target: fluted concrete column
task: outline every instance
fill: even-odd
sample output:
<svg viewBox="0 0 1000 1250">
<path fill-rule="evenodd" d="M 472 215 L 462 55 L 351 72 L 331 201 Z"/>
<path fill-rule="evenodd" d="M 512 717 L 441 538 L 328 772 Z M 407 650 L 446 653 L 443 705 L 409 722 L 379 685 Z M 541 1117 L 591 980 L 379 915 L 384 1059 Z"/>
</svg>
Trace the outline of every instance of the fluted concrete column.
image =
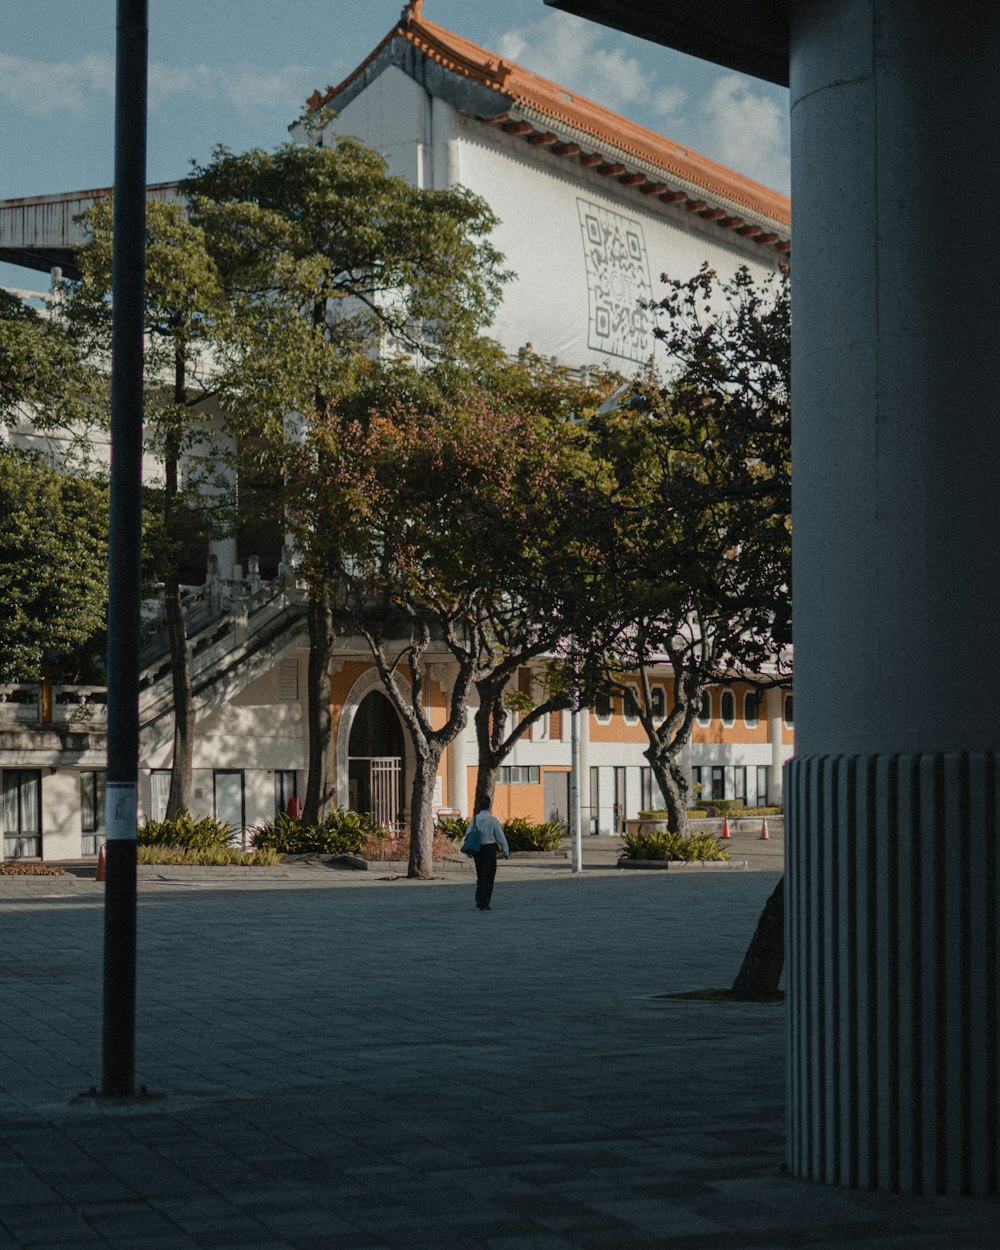
<svg viewBox="0 0 1000 1250">
<path fill-rule="evenodd" d="M 778 803 L 782 801 L 783 793 L 783 768 L 784 764 L 783 741 L 784 718 L 783 713 L 784 690 L 776 687 L 767 691 L 766 706 L 771 752 L 771 758 L 768 799 L 769 803 Z"/>
<path fill-rule="evenodd" d="M 464 815 L 469 813 L 471 804 L 468 785 L 468 770 L 475 757 L 475 744 L 474 739 L 470 741 L 470 733 L 474 733 L 471 724 L 471 710 L 470 713 L 470 724 L 465 727 L 448 746 L 448 805 L 456 808 Z"/>
<path fill-rule="evenodd" d="M 997 494 L 1000 466 L 995 309 L 1000 289 L 1000 253 L 980 210 L 1000 201 L 1000 162 L 994 160 L 1000 9 L 993 0 L 791 0 L 791 87 L 795 229 L 793 303 L 796 757 L 785 774 L 788 822 L 789 1164 L 794 1176 L 907 1192 L 991 1194 L 1000 1191 L 1000 1094 L 997 730 L 1000 684 L 994 653 L 1000 635 Z"/>
</svg>

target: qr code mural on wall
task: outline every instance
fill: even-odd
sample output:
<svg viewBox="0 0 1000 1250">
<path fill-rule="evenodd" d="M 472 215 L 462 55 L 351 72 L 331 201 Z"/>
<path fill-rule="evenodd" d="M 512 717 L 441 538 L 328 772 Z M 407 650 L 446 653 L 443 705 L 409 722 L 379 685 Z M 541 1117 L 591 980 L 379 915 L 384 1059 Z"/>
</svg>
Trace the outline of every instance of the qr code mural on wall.
<svg viewBox="0 0 1000 1250">
<path fill-rule="evenodd" d="M 639 305 L 639 301 L 649 301 L 653 295 L 642 225 L 638 221 L 578 197 L 578 211 L 587 272 L 589 305 L 588 347 L 635 362 L 647 360 L 652 350 L 651 315 Z"/>
</svg>

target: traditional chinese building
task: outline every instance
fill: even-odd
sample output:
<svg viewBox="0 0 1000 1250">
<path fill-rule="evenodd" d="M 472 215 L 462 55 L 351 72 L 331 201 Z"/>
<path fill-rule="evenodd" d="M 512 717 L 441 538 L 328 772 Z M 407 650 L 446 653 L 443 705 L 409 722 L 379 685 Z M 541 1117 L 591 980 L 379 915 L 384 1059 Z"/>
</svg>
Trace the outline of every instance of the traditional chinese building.
<svg viewBox="0 0 1000 1250">
<path fill-rule="evenodd" d="M 544 356 L 577 369 L 604 364 L 627 370 L 647 361 L 654 349 L 650 318 L 639 302 L 657 297 L 659 274 L 689 277 L 706 262 L 725 276 L 746 264 L 758 278 L 776 269 L 790 254 L 790 207 L 787 198 L 449 31 L 424 16 L 422 0 L 410 0 L 395 27 L 341 84 L 314 92 L 307 103 L 315 116 L 330 108 L 329 131 L 353 136 L 386 155 L 392 171 L 425 188 L 464 186 L 486 198 L 500 221 L 493 239 L 514 272 L 490 332 L 511 353 L 529 343 Z M 272 816 L 303 784 L 306 753 L 305 642 L 301 596 L 288 569 L 259 568 L 232 542 L 218 545 L 210 579 L 191 593 L 190 620 L 199 716 L 194 779 L 194 806 L 245 827 Z M 19 688 L 0 695 L 0 766 L 3 770 L 5 855 L 44 853 L 47 859 L 94 851 L 100 835 L 103 750 L 101 691 Z M 781 764 L 792 748 L 791 696 L 773 691 L 761 705 L 738 685 L 713 692 L 689 753 L 688 765 L 704 796 L 778 799 Z M 362 647 L 343 642 L 333 681 L 336 797 L 342 805 L 377 806 L 376 795 L 407 794 L 408 743 Z M 645 739 L 627 698 L 582 715 L 583 804 L 591 833 L 610 833 L 657 798 L 643 754 Z M 0 258 L 74 275 L 74 251 L 82 239 L 75 218 L 106 189 L 0 203 Z M 568 812 L 569 715 L 556 715 L 513 750 L 497 788 L 497 812 L 538 817 Z M 165 655 L 153 632 L 148 640 L 142 700 L 141 807 L 158 816 L 166 799 L 172 723 Z M 474 789 L 475 744 L 471 726 L 444 754 L 437 805 L 466 812 Z M 430 660 L 430 700 L 442 714 L 450 671 L 445 655 Z M 150 195 L 170 199 L 176 190 L 171 184 L 150 188 Z M 658 687 L 670 698 L 666 675 Z M 301 122 L 291 132 L 306 139 Z"/>
</svg>

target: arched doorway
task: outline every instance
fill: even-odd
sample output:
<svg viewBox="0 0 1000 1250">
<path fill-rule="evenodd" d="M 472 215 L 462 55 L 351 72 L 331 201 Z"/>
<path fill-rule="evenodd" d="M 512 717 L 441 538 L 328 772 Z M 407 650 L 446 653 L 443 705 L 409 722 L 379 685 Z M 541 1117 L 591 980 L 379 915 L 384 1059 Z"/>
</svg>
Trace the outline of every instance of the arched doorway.
<svg viewBox="0 0 1000 1250">
<path fill-rule="evenodd" d="M 348 786 L 349 806 L 354 811 L 371 813 L 384 827 L 395 828 L 401 823 L 403 804 L 403 770 L 404 744 L 402 727 L 394 707 L 383 692 L 376 689 L 369 692 L 357 707 L 351 726 L 348 748 Z"/>
</svg>

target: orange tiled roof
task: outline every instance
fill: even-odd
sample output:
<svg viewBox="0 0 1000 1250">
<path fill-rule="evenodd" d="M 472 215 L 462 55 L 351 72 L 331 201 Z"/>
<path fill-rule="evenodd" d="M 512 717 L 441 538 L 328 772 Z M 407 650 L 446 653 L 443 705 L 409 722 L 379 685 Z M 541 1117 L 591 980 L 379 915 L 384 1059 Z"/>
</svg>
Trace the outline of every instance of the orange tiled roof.
<svg viewBox="0 0 1000 1250">
<path fill-rule="evenodd" d="M 352 84 L 392 41 L 401 37 L 443 67 L 498 93 L 498 114 L 484 118 L 537 146 L 546 146 L 557 155 L 575 158 L 644 194 L 681 205 L 721 226 L 787 252 L 787 228 L 791 222 L 789 198 L 512 62 L 506 60 L 422 16 L 423 0 L 409 0 L 399 22 L 372 52 L 341 84 L 313 94 L 308 103 L 312 110 L 328 104 Z M 614 160 L 623 155 L 687 184 L 687 190 L 651 179 L 647 173 Z M 553 129 L 545 130 L 510 115 L 520 107 L 544 118 Z M 786 226 L 783 238 L 754 224 L 755 216 Z M 716 197 L 748 214 L 745 221 L 710 202 Z M 593 142 L 593 150 L 582 150 L 580 135 Z M 701 197 L 690 194 L 691 184 L 702 191 Z M 613 150 L 610 155 L 601 152 L 601 144 Z"/>
</svg>

